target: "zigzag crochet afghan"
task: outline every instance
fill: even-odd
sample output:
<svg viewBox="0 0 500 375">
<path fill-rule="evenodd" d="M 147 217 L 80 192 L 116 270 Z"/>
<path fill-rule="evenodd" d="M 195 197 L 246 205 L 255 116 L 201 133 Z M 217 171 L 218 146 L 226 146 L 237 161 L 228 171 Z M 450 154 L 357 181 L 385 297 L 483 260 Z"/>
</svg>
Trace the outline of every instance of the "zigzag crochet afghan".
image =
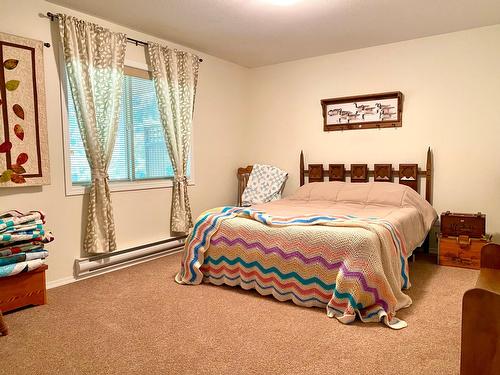
<svg viewBox="0 0 500 375">
<path fill-rule="evenodd" d="M 410 286 L 409 282 L 406 246 L 401 233 L 388 221 L 376 218 L 360 218 L 352 216 L 322 216 L 316 215 L 285 217 L 273 217 L 251 208 L 223 207 L 208 211 L 200 216 L 186 242 L 181 268 L 175 279 L 179 284 L 199 284 L 204 280 L 218 285 L 223 284 L 256 290 L 263 295 L 271 294 L 279 300 L 291 300 L 298 305 L 326 307 L 328 316 L 336 318 L 343 323 L 351 323 L 358 315 L 363 322 L 383 322 L 391 328 L 400 329 L 408 325 L 395 317 L 396 310 L 411 305 L 411 299 L 400 290 Z"/>
</svg>

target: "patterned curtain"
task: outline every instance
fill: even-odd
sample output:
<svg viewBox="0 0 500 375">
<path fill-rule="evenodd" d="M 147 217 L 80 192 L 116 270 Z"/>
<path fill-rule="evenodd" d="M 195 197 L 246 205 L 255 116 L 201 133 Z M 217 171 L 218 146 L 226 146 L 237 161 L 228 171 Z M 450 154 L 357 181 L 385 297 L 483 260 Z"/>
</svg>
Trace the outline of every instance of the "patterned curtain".
<svg viewBox="0 0 500 375">
<path fill-rule="evenodd" d="M 163 46 L 153 42 L 148 42 L 148 52 L 154 80 L 162 123 L 168 151 L 173 168 L 174 173 L 171 214 L 171 232 L 186 233 L 193 225 L 188 195 L 186 171 L 190 152 L 192 121 L 199 68 L 199 57 L 193 54 Z"/>
<path fill-rule="evenodd" d="M 83 249 L 87 253 L 102 253 L 116 250 L 115 228 L 109 188 L 107 171 L 111 160 L 118 124 L 126 42 L 126 35 L 119 33 L 114 33 L 100 26 L 58 13 L 60 32 L 67 75 L 75 105 L 76 115 L 84 147 L 91 171 L 91 181 L 88 204 L 88 217 Z"/>
</svg>

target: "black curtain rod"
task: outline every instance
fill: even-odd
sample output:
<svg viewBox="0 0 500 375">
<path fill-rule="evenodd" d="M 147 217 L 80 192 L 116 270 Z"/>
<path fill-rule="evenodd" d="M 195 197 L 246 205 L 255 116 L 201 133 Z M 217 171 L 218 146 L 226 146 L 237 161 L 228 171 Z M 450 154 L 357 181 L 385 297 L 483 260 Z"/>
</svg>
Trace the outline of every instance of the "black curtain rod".
<svg viewBox="0 0 500 375">
<path fill-rule="evenodd" d="M 127 37 L 127 41 L 130 43 L 134 44 L 137 46 L 139 45 L 146 46 L 149 44 L 148 43 L 144 41 L 139 40 L 132 38 Z M 46 15 L 51 21 L 53 21 L 58 18 L 58 15 L 50 12 L 47 12 Z M 45 43 L 43 44 L 47 47 L 50 47 L 50 43 Z M 202 60 L 200 57 L 199 62 L 203 62 L 203 58 Z"/>
</svg>

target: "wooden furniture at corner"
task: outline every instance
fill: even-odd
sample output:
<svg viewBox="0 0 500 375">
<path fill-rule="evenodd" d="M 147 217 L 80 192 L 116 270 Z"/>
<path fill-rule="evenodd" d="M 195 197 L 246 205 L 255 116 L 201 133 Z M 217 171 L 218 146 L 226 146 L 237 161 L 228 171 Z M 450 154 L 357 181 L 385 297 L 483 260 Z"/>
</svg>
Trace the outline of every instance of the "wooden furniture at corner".
<svg viewBox="0 0 500 375">
<path fill-rule="evenodd" d="M 460 375 L 489 375 L 500 374 L 500 244 L 487 244 L 481 249 L 480 272 L 475 288 L 465 292 L 462 305 L 462 323 L 461 354 Z"/>
<path fill-rule="evenodd" d="M 471 238 L 467 236 L 449 237 L 442 237 L 440 234 L 439 238 L 438 251 L 438 261 L 440 265 L 476 269 L 480 269 L 480 260 L 481 248 L 489 242 L 485 239 L 481 239 Z"/>
<path fill-rule="evenodd" d="M 469 214 L 451 213 L 448 211 L 441 215 L 441 223 L 438 247 L 438 263 L 441 265 L 475 269 L 480 269 L 481 248 L 485 245 L 490 242 L 485 235 L 485 223 L 486 219 L 485 215 L 480 213 L 474 214 Z"/>
<path fill-rule="evenodd" d="M 0 335 L 2 335 L 4 336 L 8 334 L 8 328 L 3 318 L 2 312 L 0 309 Z"/>
<path fill-rule="evenodd" d="M 2 278 L 0 280 L 0 311 L 5 312 L 29 305 L 41 305 L 46 304 L 46 283 L 45 272 L 49 266 L 44 265 L 32 271 Z"/>
<path fill-rule="evenodd" d="M 446 236 L 458 236 L 463 235 L 474 238 L 480 238 L 485 235 L 486 227 L 486 216 L 480 212 L 474 214 L 452 213 L 449 210 L 441 214 L 441 233 Z"/>
</svg>

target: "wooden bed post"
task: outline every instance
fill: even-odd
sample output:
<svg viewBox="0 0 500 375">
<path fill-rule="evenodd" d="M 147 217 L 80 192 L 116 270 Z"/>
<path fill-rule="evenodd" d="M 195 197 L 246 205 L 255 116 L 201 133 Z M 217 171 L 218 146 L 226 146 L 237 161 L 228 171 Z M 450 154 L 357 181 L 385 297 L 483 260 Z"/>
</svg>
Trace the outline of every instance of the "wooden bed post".
<svg viewBox="0 0 500 375">
<path fill-rule="evenodd" d="M 305 182 L 304 173 L 304 159 L 303 152 L 301 149 L 300 158 L 300 186 L 303 186 Z"/>
<path fill-rule="evenodd" d="M 432 200 L 432 155 L 431 148 L 429 147 L 427 152 L 426 173 L 426 191 L 425 195 L 426 199 L 430 204 Z"/>
</svg>

